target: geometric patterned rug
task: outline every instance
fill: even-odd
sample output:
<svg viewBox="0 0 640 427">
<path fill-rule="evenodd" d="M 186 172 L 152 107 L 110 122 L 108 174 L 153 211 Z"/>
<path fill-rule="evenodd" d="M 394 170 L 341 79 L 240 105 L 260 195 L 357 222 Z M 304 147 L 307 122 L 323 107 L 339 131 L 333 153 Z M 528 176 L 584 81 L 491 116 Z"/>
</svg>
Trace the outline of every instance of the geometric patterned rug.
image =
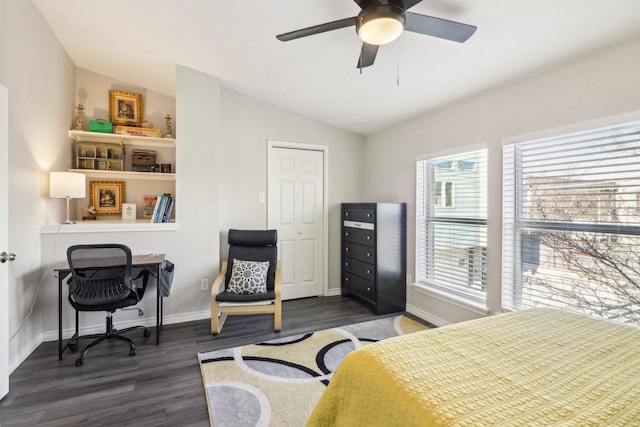
<svg viewBox="0 0 640 427">
<path fill-rule="evenodd" d="M 255 344 L 198 354 L 207 400 L 210 421 L 215 427 L 270 426 L 303 426 L 330 380 L 333 373 L 346 354 L 369 343 L 429 328 L 407 317 L 400 315 L 311 333 L 286 337 Z"/>
</svg>

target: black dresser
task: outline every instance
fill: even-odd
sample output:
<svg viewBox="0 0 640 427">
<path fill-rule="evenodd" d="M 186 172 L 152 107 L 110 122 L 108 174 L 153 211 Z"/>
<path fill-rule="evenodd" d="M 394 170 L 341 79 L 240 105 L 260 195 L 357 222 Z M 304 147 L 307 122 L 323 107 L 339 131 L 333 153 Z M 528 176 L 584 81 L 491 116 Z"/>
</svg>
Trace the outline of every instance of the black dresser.
<svg viewBox="0 0 640 427">
<path fill-rule="evenodd" d="M 361 299 L 377 314 L 384 314 L 405 311 L 406 303 L 406 203 L 342 203 L 342 295 L 351 295 Z"/>
</svg>

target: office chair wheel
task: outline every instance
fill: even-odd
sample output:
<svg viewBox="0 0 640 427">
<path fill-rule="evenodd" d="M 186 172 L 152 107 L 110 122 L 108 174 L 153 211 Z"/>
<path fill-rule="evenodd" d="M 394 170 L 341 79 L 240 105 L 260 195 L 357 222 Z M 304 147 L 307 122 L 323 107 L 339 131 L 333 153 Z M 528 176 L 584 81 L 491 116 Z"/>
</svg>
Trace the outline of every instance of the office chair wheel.
<svg viewBox="0 0 640 427">
<path fill-rule="evenodd" d="M 75 362 L 75 366 L 80 367 L 78 366 L 82 366 L 83 362 L 83 360 L 81 359 L 76 359 Z"/>
<path fill-rule="evenodd" d="M 143 334 L 145 338 L 147 338 L 151 336 L 151 332 L 147 329 L 145 327 Z"/>
<path fill-rule="evenodd" d="M 136 354 L 136 349 L 134 348 L 130 348 L 129 352 L 129 356 L 135 356 Z"/>
</svg>

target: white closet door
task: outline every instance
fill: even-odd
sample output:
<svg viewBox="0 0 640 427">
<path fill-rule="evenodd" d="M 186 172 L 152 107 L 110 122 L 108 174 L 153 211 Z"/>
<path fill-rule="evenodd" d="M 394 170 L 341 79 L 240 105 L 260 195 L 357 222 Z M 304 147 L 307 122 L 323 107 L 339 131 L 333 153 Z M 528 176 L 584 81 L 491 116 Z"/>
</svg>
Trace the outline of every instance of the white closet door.
<svg viewBox="0 0 640 427">
<path fill-rule="evenodd" d="M 269 158 L 269 227 L 278 229 L 279 253 L 282 264 L 282 291 L 283 299 L 291 299 L 322 295 L 323 291 L 324 239 L 324 208 L 323 204 L 324 184 L 324 153 L 320 151 L 277 147 L 271 147 Z"/>
</svg>

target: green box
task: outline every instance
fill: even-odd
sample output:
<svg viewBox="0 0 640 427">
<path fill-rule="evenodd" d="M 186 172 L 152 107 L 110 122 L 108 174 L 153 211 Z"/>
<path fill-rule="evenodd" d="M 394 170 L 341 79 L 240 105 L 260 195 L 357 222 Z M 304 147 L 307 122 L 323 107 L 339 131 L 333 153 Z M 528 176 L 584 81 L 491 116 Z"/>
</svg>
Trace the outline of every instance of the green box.
<svg viewBox="0 0 640 427">
<path fill-rule="evenodd" d="M 112 133 L 113 129 L 113 127 L 112 123 L 107 121 L 103 119 L 98 119 L 96 120 L 90 120 L 89 125 L 89 129 L 91 132 Z"/>
</svg>

